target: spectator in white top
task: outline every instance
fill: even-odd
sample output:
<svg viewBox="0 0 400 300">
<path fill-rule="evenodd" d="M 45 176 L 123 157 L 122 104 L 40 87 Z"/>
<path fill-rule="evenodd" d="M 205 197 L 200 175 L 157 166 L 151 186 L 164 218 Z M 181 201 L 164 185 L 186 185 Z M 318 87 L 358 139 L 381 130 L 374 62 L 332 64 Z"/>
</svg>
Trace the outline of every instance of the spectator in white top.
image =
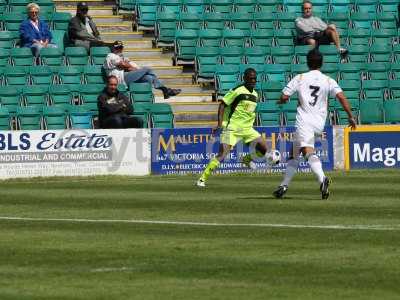
<svg viewBox="0 0 400 300">
<path fill-rule="evenodd" d="M 303 2 L 303 15 L 295 20 L 295 22 L 297 33 L 297 39 L 299 44 L 310 45 L 316 47 L 320 45 L 328 45 L 332 42 L 335 44 L 340 54 L 345 55 L 348 53 L 347 49 L 341 47 L 339 34 L 334 24 L 327 24 L 319 18 L 313 15 L 312 10 L 312 3 L 307 0 Z"/>
<path fill-rule="evenodd" d="M 119 84 L 124 84 L 128 86 L 132 82 L 140 83 L 149 82 L 156 89 L 160 89 L 163 93 L 164 99 L 168 99 L 169 97 L 174 96 L 180 93 L 182 91 L 179 89 L 173 89 L 165 87 L 157 77 L 153 70 L 147 67 L 141 67 L 136 64 L 123 56 L 123 49 L 124 47 L 122 41 L 116 41 L 112 47 L 112 52 L 108 54 L 104 63 L 103 66 L 107 76 L 111 76 L 112 75 L 118 78 Z"/>
</svg>

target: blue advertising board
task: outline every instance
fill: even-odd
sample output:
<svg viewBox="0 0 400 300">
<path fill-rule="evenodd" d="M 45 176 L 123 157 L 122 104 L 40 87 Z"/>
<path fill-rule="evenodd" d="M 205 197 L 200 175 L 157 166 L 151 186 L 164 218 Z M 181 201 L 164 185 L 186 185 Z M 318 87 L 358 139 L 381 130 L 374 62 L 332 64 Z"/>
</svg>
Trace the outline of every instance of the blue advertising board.
<svg viewBox="0 0 400 300">
<path fill-rule="evenodd" d="M 354 131 L 347 129 L 345 131 L 344 150 L 345 148 L 345 166 L 346 170 L 352 169 L 375 168 L 400 168 L 400 126 L 392 125 L 377 125 L 375 126 L 361 126 Z"/>
<path fill-rule="evenodd" d="M 219 135 L 213 135 L 210 128 L 180 128 L 176 129 L 152 129 L 152 174 L 176 174 L 199 173 L 205 168 L 210 159 L 214 157 L 218 151 L 219 143 Z M 266 141 L 269 149 L 275 149 L 281 152 L 281 164 L 269 169 L 261 158 L 256 161 L 257 171 L 262 172 L 282 172 L 286 167 L 286 160 L 292 148 L 295 129 L 294 127 L 256 127 Z M 248 153 L 254 153 L 254 146 L 249 146 L 239 143 L 232 150 L 216 171 L 216 173 L 249 172 L 251 171 L 241 163 L 241 158 Z M 321 159 L 325 170 L 332 170 L 334 165 L 333 158 L 333 132 L 332 127 L 326 127 L 321 137 L 316 143 L 316 153 Z M 298 171 L 305 172 L 310 171 L 307 161 L 301 161 Z"/>
</svg>

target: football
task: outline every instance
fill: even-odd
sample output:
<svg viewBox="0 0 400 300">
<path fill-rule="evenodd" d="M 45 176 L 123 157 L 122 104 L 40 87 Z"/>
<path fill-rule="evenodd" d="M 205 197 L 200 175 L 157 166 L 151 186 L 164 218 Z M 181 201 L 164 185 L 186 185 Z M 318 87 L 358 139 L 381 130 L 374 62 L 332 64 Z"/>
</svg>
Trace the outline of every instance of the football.
<svg viewBox="0 0 400 300">
<path fill-rule="evenodd" d="M 279 164 L 281 156 L 280 157 L 280 152 L 277 150 L 272 150 L 266 154 L 266 159 L 267 163 L 271 166 L 275 166 L 275 165 Z"/>
</svg>

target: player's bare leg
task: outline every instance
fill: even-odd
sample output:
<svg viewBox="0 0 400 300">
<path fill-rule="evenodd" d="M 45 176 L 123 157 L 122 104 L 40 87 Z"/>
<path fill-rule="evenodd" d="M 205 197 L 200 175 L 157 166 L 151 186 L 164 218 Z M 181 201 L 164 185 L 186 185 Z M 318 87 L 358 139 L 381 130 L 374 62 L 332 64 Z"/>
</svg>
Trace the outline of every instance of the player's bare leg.
<svg viewBox="0 0 400 300">
<path fill-rule="evenodd" d="M 220 144 L 219 151 L 216 157 L 210 160 L 210 161 L 205 169 L 202 174 L 200 178 L 197 182 L 197 186 L 201 187 L 205 187 L 205 183 L 214 170 L 218 167 L 220 163 L 229 153 L 232 147 L 230 145 L 226 144 Z"/>
<path fill-rule="evenodd" d="M 326 177 L 322 168 L 322 164 L 318 156 L 314 153 L 314 148 L 309 147 L 305 147 L 301 149 L 303 156 L 308 162 L 312 171 L 316 176 L 320 185 L 320 189 L 322 197 L 322 199 L 328 199 L 329 195 L 329 191 L 330 179 Z"/>
<path fill-rule="evenodd" d="M 348 53 L 347 49 L 342 48 L 340 42 L 340 37 L 336 27 L 334 24 L 330 24 L 326 30 L 326 33 L 329 37 L 334 43 L 338 50 L 340 54 L 345 55 Z"/>
</svg>

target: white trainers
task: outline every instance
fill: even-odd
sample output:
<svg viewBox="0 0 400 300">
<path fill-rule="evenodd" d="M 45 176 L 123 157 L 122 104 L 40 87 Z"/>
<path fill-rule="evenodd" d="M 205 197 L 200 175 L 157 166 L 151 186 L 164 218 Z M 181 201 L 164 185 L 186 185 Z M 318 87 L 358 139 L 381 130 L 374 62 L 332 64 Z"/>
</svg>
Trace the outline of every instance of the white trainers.
<svg viewBox="0 0 400 300">
<path fill-rule="evenodd" d="M 199 188 L 200 187 L 204 188 L 206 185 L 205 186 L 205 181 L 204 181 L 200 179 L 199 179 L 196 184 Z"/>
</svg>

